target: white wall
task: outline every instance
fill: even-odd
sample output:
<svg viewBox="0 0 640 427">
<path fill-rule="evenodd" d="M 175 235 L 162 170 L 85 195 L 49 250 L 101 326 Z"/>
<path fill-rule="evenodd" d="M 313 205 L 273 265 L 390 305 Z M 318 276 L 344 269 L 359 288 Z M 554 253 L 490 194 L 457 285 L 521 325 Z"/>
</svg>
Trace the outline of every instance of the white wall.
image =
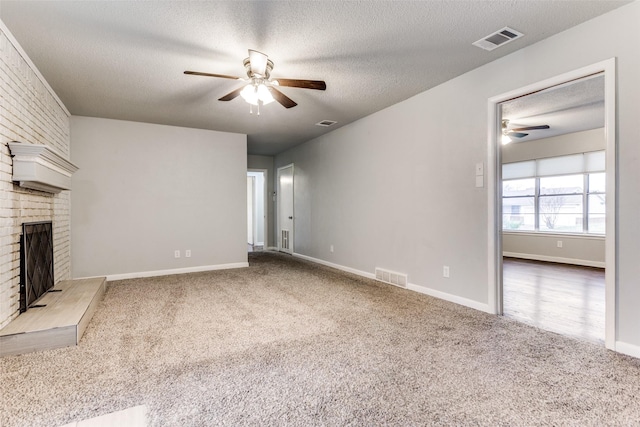
<svg viewBox="0 0 640 427">
<path fill-rule="evenodd" d="M 515 232 L 510 233 L 506 232 L 503 235 L 503 255 L 511 257 L 554 262 L 605 268 L 605 236 L 537 233 Z M 562 247 L 558 247 L 557 241 L 562 241 Z"/>
<path fill-rule="evenodd" d="M 70 278 L 70 191 L 64 191 L 55 195 L 39 191 L 25 189 L 14 184 L 12 178 L 12 160 L 7 143 L 13 141 L 51 146 L 68 159 L 70 150 L 69 127 L 69 113 L 11 34 L 0 20 L 0 330 L 19 314 L 20 265 L 20 241 L 22 222 L 53 221 L 54 255 L 54 273 L 56 282 Z"/>
<path fill-rule="evenodd" d="M 73 178 L 72 231 L 72 277 L 83 277 L 100 275 L 129 277 L 149 272 L 172 272 L 176 270 L 231 266 L 247 262 L 246 241 L 247 228 L 246 221 L 246 135 L 114 120 L 71 116 L 72 159 L 80 168 Z M 181 258 L 174 258 L 174 250 L 180 250 Z M 191 250 L 192 256 L 185 258 L 185 250 Z"/>
<path fill-rule="evenodd" d="M 640 352 L 640 285 L 640 263 L 637 258 L 640 251 L 640 192 L 637 187 L 640 180 L 640 136 L 637 123 L 640 116 L 640 2 L 635 2 L 472 71 L 412 98 L 276 156 L 276 167 L 295 162 L 296 251 L 307 256 L 370 273 L 377 266 L 408 273 L 410 282 L 457 301 L 481 308 L 488 303 L 488 237 L 487 232 L 488 188 L 475 188 L 475 163 L 488 160 L 487 123 L 489 98 L 613 57 L 617 57 L 617 132 L 619 155 L 618 326 L 618 340 L 626 351 Z M 450 266 L 451 278 L 442 278 L 442 265 Z M 335 253 L 329 253 L 329 244 L 335 244 Z"/>
</svg>

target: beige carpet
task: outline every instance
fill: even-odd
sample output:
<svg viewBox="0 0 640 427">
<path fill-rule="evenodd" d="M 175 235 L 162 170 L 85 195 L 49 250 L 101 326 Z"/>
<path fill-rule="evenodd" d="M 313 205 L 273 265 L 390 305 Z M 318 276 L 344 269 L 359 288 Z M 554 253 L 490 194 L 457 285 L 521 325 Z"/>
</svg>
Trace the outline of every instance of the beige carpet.
<svg viewBox="0 0 640 427">
<path fill-rule="evenodd" d="M 469 425 L 507 426 L 554 425 L 640 425 L 640 361 L 607 351 L 596 345 L 567 338 L 502 318 L 272 252 L 249 253 L 250 268 L 113 282 L 78 347 L 0 358 L 0 426 L 57 426 L 145 404 L 152 426 L 262 425 L 276 426 Z"/>
</svg>

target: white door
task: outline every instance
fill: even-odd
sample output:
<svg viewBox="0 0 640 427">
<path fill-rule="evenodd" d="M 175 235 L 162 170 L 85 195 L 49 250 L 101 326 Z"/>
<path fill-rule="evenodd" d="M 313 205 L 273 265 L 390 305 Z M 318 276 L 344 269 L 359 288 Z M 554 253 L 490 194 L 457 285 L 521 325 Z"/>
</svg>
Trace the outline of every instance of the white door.
<svg viewBox="0 0 640 427">
<path fill-rule="evenodd" d="M 291 254 L 293 254 L 294 212 L 294 164 L 279 168 L 278 169 L 278 250 Z"/>
</svg>

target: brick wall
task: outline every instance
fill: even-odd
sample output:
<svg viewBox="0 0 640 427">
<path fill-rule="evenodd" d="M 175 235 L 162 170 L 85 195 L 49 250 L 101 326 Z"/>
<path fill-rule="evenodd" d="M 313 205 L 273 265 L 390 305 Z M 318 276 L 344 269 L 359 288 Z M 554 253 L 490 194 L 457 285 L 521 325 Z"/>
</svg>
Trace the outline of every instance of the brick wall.
<svg viewBox="0 0 640 427">
<path fill-rule="evenodd" d="M 64 191 L 56 195 L 24 189 L 12 183 L 12 162 L 7 142 L 14 141 L 52 146 L 68 158 L 70 150 L 69 115 L 32 67 L 31 62 L 24 57 L 21 50 L 2 26 L 0 30 L 0 330 L 18 315 L 19 301 L 19 279 L 20 265 L 19 245 L 22 222 L 53 220 L 54 228 L 54 269 L 56 282 L 70 278 L 70 191 Z"/>
</svg>

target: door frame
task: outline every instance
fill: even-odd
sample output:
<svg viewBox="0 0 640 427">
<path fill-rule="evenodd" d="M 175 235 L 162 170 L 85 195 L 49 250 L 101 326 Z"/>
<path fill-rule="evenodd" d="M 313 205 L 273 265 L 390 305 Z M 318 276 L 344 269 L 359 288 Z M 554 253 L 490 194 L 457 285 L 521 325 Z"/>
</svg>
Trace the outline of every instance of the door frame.
<svg viewBox="0 0 640 427">
<path fill-rule="evenodd" d="M 276 215 L 277 219 L 277 227 L 276 231 L 277 247 L 278 251 L 281 251 L 292 254 L 294 253 L 295 208 L 295 179 L 293 179 L 295 175 L 295 167 L 293 163 L 291 163 L 284 166 L 277 168 L 277 211 Z M 282 250 L 281 237 L 281 223 L 280 219 L 281 209 L 281 193 L 280 178 L 283 170 L 291 167 L 292 185 L 292 225 L 289 238 L 289 251 L 284 251 Z"/>
<path fill-rule="evenodd" d="M 606 154 L 606 220 L 605 255 L 605 347 L 615 351 L 617 335 L 617 239 L 618 233 L 616 208 L 617 199 L 616 100 L 616 57 L 606 60 L 501 94 L 488 99 L 488 165 L 487 169 L 488 197 L 488 279 L 489 286 L 488 303 L 490 311 L 499 315 L 503 315 L 502 238 L 502 196 L 501 145 L 499 136 L 501 135 L 501 103 L 598 73 L 604 73 L 605 90 L 604 127 Z"/>
<path fill-rule="evenodd" d="M 249 214 L 250 212 L 250 225 L 247 226 L 247 230 L 251 229 L 251 239 L 247 238 L 249 245 L 253 246 L 255 245 L 256 235 L 257 226 L 256 221 L 257 220 L 255 207 L 256 203 L 256 181 L 255 176 L 251 176 L 247 175 L 247 218 L 249 222 Z M 249 181 L 250 183 L 251 188 L 249 188 Z M 251 193 L 249 196 L 249 192 Z M 249 212 L 249 208 L 251 211 Z"/>
<path fill-rule="evenodd" d="M 249 168 L 246 172 L 263 173 L 263 186 L 262 190 L 263 194 L 263 219 L 264 225 L 263 223 L 264 236 L 263 249 L 267 249 L 269 240 L 268 215 L 268 201 L 270 200 L 268 192 L 268 169 L 259 169 Z M 254 236 L 256 231 L 254 227 Z M 255 184 L 254 189 L 255 191 Z M 257 227 L 257 221 L 256 224 Z"/>
</svg>

